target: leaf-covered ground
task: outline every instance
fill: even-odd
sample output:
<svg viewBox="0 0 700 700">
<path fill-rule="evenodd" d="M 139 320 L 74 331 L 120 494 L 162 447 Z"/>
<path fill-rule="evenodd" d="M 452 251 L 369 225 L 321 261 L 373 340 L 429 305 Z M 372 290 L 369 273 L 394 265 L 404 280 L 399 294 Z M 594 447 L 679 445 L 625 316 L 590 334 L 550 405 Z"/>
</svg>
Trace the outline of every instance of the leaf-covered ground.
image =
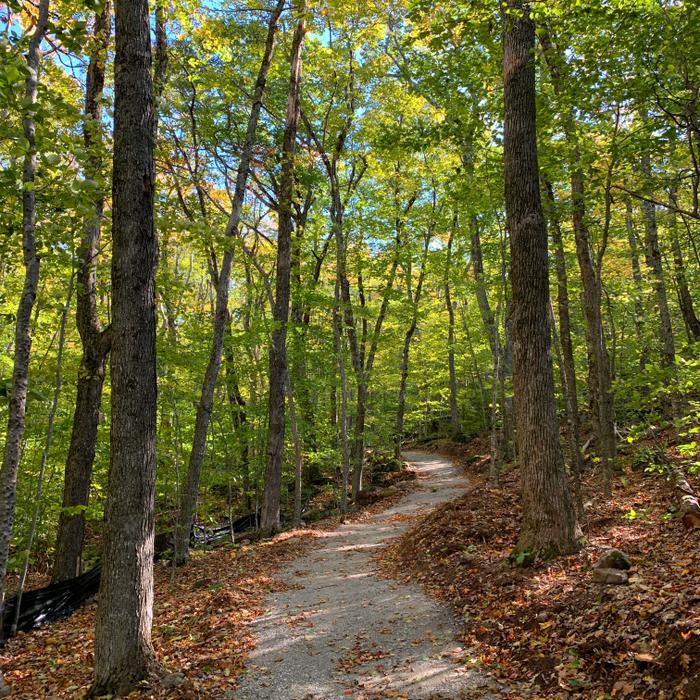
<svg viewBox="0 0 700 700">
<path fill-rule="evenodd" d="M 248 625 L 260 611 L 261 598 L 269 591 L 279 590 L 280 583 L 273 575 L 281 563 L 298 555 L 314 538 L 314 531 L 295 531 L 266 542 L 234 549 L 224 547 L 204 553 L 195 553 L 194 561 L 177 571 L 174 586 L 170 582 L 171 568 L 165 563 L 156 564 L 155 602 L 153 640 L 158 659 L 167 671 L 164 677 L 130 696 L 134 698 L 187 698 L 210 697 L 209 691 L 215 688 L 222 693 L 232 686 L 253 641 Z M 53 624 L 18 636 L 9 641 L 2 654 L 6 680 L 13 686 L 17 698 L 35 699 L 51 697 L 76 698 L 85 692 L 91 682 L 93 665 L 93 633 L 96 602 L 83 607 L 70 617 Z"/>
<path fill-rule="evenodd" d="M 215 548 L 208 551 L 193 551 L 190 563 L 176 571 L 174 585 L 171 580 L 172 569 L 166 561 L 155 564 L 155 594 L 153 642 L 162 672 L 130 695 L 130 699 L 187 700 L 233 697 L 236 680 L 255 641 L 250 624 L 262 611 L 262 603 L 266 593 L 283 590 L 287 587 L 277 575 L 282 565 L 312 547 L 320 531 L 337 527 L 342 518 L 333 515 L 314 524 L 314 528 L 286 532 L 271 540 Z M 70 617 L 33 631 L 20 633 L 0 651 L 0 662 L 6 680 L 13 688 L 16 700 L 36 700 L 40 698 L 81 698 L 91 683 L 94 663 L 93 652 L 96 601 L 85 605 Z M 348 520 L 362 520 L 388 507 L 414 486 L 409 479 L 400 490 L 388 492 L 370 506 L 347 516 Z M 31 588 L 47 585 L 46 577 L 32 576 Z M 403 483 L 407 474 L 399 471 L 392 479 Z"/>
<path fill-rule="evenodd" d="M 610 502 L 596 496 L 597 475 L 590 470 L 585 479 L 585 515 L 582 524 L 588 543 L 577 555 L 523 569 L 511 565 L 508 556 L 517 539 L 520 517 L 517 470 L 506 472 L 499 488 L 491 487 L 481 472 L 488 459 L 473 459 L 488 451 L 483 443 L 476 442 L 459 451 L 473 486 L 467 494 L 417 521 L 408 532 L 380 553 L 380 566 L 385 574 L 400 580 L 419 580 L 429 593 L 450 603 L 464 621 L 464 663 L 481 667 L 519 690 L 511 698 L 700 698 L 700 602 L 698 530 L 686 531 L 672 512 L 677 501 L 672 486 L 662 477 L 627 468 L 618 480 Z M 592 581 L 590 571 L 602 549 L 621 547 L 633 560 L 629 586 L 603 586 Z"/>
</svg>

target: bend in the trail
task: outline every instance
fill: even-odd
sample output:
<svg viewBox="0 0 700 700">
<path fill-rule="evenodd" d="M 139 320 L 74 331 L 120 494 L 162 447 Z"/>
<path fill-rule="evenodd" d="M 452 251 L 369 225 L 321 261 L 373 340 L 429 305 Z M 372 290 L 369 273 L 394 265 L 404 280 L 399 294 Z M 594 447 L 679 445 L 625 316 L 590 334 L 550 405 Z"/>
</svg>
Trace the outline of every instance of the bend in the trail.
<svg viewBox="0 0 700 700">
<path fill-rule="evenodd" d="M 410 451 L 404 455 L 419 473 L 419 487 L 391 508 L 363 522 L 344 524 L 333 532 L 325 533 L 317 548 L 289 564 L 284 577 L 291 589 L 266 598 L 266 614 L 255 622 L 257 645 L 250 657 L 248 669 L 233 697 L 242 700 L 333 700 L 340 698 L 404 697 L 409 698 L 459 698 L 466 692 L 481 688 L 480 697 L 490 697 L 486 679 L 474 671 L 466 671 L 456 660 L 463 653 L 456 639 L 459 624 L 446 608 L 427 597 L 419 587 L 386 580 L 376 575 L 372 555 L 389 540 L 405 532 L 412 516 L 461 495 L 468 485 L 464 477 L 445 457 Z"/>
</svg>

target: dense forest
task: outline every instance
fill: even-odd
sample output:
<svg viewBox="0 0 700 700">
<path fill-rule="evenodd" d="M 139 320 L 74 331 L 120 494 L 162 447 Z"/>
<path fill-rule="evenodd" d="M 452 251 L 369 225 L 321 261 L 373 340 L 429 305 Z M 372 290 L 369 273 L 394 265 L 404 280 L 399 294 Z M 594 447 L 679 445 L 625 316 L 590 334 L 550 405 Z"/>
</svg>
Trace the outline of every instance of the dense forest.
<svg viewBox="0 0 700 700">
<path fill-rule="evenodd" d="M 0 3 L 0 403 L 4 445 L 0 484 L 0 600 L 38 584 L 67 582 L 101 564 L 91 696 L 128 692 L 158 664 L 152 642 L 154 556 L 167 559 L 174 580 L 190 568 L 197 533 L 243 521 L 266 538 L 328 514 L 353 512 L 369 496 L 368 463 L 400 461 L 402 447 L 440 438 L 460 445 L 480 436 L 488 446 L 487 481 L 495 485 L 517 465 L 521 513 L 510 559 L 521 567 L 574 553 L 584 544 L 585 479 L 605 503 L 624 476 L 620 450 L 632 446 L 640 470 L 674 484 L 687 528 L 700 525 L 693 481 L 700 468 L 700 253 L 700 5 L 685 0 L 489 1 L 246 0 L 240 3 L 146 0 L 10 0 Z M 4 633 L 16 632 L 20 604 L 5 607 Z"/>
</svg>

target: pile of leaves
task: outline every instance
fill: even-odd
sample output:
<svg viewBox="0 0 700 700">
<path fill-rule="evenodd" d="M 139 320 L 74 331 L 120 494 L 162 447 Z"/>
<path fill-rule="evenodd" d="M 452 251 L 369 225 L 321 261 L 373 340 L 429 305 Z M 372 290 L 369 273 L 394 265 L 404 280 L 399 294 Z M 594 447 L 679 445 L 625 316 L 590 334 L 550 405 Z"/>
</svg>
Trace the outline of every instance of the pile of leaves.
<svg viewBox="0 0 700 700">
<path fill-rule="evenodd" d="M 591 469 L 585 479 L 586 506 L 582 524 L 587 543 L 578 554 L 521 569 L 508 557 L 517 541 L 520 516 L 517 469 L 506 472 L 498 488 L 488 484 L 479 466 L 486 462 L 479 443 L 459 451 L 473 486 L 467 494 L 425 516 L 378 556 L 383 573 L 399 580 L 420 582 L 428 593 L 448 602 L 464 622 L 464 663 L 485 669 L 514 691 L 506 697 L 549 698 L 700 698 L 700 588 L 696 579 L 700 564 L 697 530 L 686 531 L 674 513 L 676 497 L 671 483 L 659 475 L 626 469 L 616 482 L 613 498 L 607 501 L 597 495 L 600 479 Z M 603 586 L 592 581 L 590 572 L 601 552 L 611 546 L 625 550 L 633 561 L 628 586 Z"/>
</svg>

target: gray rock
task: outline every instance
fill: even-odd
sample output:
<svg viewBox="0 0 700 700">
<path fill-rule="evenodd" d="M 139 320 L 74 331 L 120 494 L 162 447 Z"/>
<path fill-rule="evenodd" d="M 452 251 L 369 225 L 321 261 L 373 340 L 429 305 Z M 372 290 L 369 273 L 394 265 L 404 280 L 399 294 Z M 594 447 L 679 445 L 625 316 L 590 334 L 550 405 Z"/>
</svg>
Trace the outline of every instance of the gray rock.
<svg viewBox="0 0 700 700">
<path fill-rule="evenodd" d="M 618 569 L 608 568 L 594 568 L 592 574 L 593 581 L 598 583 L 612 585 L 620 585 L 628 583 L 628 574 L 624 571 Z"/>
<path fill-rule="evenodd" d="M 595 565 L 597 569 L 605 569 L 628 570 L 631 568 L 632 564 L 628 555 L 621 550 L 615 548 L 606 550 L 603 552 Z"/>
<path fill-rule="evenodd" d="M 162 688 L 168 691 L 176 689 L 183 685 L 187 680 L 185 676 L 179 673 L 175 672 L 173 673 L 169 673 L 162 678 L 161 682 Z"/>
</svg>

